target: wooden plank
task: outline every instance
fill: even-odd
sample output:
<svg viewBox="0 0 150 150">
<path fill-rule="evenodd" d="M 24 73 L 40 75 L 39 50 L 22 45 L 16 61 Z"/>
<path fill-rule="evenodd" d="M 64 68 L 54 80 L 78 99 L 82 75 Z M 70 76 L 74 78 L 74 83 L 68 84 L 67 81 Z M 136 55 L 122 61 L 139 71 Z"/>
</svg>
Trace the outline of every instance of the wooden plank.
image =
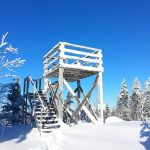
<svg viewBox="0 0 150 150">
<path fill-rule="evenodd" d="M 47 64 L 45 64 L 46 66 L 45 65 L 43 69 L 46 69 L 47 68 L 56 61 L 58 60 L 58 57 L 57 57 L 51 61 Z"/>
<path fill-rule="evenodd" d="M 93 124 L 97 124 L 98 122 L 93 116 L 89 110 L 84 106 L 82 106 L 83 111 L 84 111 L 89 118 L 93 123 Z"/>
<path fill-rule="evenodd" d="M 94 57 L 98 58 L 100 56 L 97 54 L 89 53 L 82 51 L 70 49 L 64 48 L 64 52 L 68 52 L 69 53 L 81 55 L 86 56 L 84 55 Z"/>
<path fill-rule="evenodd" d="M 51 55 L 49 58 L 45 59 L 43 63 L 44 63 L 44 64 L 50 60 L 57 54 L 58 54 L 58 51 L 57 51 L 52 54 Z"/>
<path fill-rule="evenodd" d="M 85 49 L 93 51 L 101 51 L 101 49 L 94 48 L 85 46 L 78 45 L 65 42 L 62 42 L 66 45 L 64 46 L 70 46 L 78 48 Z"/>
<path fill-rule="evenodd" d="M 44 56 L 43 58 L 45 58 L 49 55 L 56 49 L 60 46 L 61 42 L 60 42 L 56 45 L 45 55 Z"/>
<path fill-rule="evenodd" d="M 64 55 L 63 59 L 69 59 L 82 61 L 86 62 L 99 63 L 99 60 L 93 59 L 82 57 L 72 56 L 68 55 Z"/>
<path fill-rule="evenodd" d="M 73 64 L 63 64 L 62 67 L 64 68 L 68 68 L 82 70 L 91 71 L 100 72 L 101 70 L 101 68 L 90 67 L 77 65 Z"/>
<path fill-rule="evenodd" d="M 76 95 L 75 93 L 70 86 L 66 80 L 65 79 L 63 80 L 64 84 L 73 97 L 77 96 Z M 80 100 L 76 100 L 79 102 L 80 102 Z"/>
<path fill-rule="evenodd" d="M 99 52 L 96 51 L 94 52 L 93 53 L 93 54 L 97 54 Z M 85 58 L 89 58 L 91 56 L 86 55 Z M 78 63 L 76 62 L 78 61 L 74 62 L 74 64 Z"/>
</svg>

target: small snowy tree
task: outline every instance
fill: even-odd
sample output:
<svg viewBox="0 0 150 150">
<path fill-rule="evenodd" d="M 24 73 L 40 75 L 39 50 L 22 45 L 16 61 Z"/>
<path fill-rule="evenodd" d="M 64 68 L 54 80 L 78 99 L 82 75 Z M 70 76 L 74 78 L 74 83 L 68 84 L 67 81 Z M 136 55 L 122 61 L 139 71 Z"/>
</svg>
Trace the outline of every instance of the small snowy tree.
<svg viewBox="0 0 150 150">
<path fill-rule="evenodd" d="M 21 58 L 9 59 L 8 56 L 9 58 L 9 53 L 14 54 L 18 54 L 18 49 L 13 47 L 11 44 L 9 46 L 8 44 L 5 40 L 8 33 L 4 34 L 6 35 L 3 35 L 0 45 L 0 70 L 1 72 L 5 70 L 6 69 L 10 72 L 6 73 L 5 71 L 4 76 L 2 73 L 0 77 L 5 77 L 14 76 L 12 77 L 16 76 L 11 73 L 15 70 L 13 69 L 20 66 L 23 64 L 24 64 L 25 60 L 22 60 Z M 12 58 L 12 54 L 11 57 Z"/>
<path fill-rule="evenodd" d="M 104 123 L 106 119 L 111 116 L 110 112 L 110 108 L 108 104 L 107 103 L 104 111 Z"/>
<path fill-rule="evenodd" d="M 136 78 L 134 81 L 133 88 L 130 98 L 130 119 L 133 120 L 138 121 L 142 120 L 142 113 L 143 107 L 142 109 L 143 103 L 143 96 L 141 88 L 141 84 L 139 80 Z"/>
<path fill-rule="evenodd" d="M 21 122 L 22 122 L 23 118 L 22 119 L 24 102 L 22 95 L 21 94 L 21 89 L 19 84 L 19 80 L 18 79 L 14 81 L 11 85 L 9 89 L 10 92 L 7 97 L 8 101 L 7 99 L 7 104 L 3 106 L 3 111 L 2 111 L 5 115 L 7 120 L 11 123 L 13 124 L 17 124 Z"/>
<path fill-rule="evenodd" d="M 144 96 L 143 95 L 144 99 L 143 97 L 144 101 L 143 110 L 143 114 L 144 120 L 148 121 L 149 119 L 150 121 L 150 77 L 147 81 L 146 79 L 145 87 Z"/>
<path fill-rule="evenodd" d="M 129 120 L 129 112 L 128 105 L 129 99 L 127 86 L 125 82 L 125 80 L 123 80 L 121 85 L 121 89 L 119 94 L 116 108 L 116 116 L 121 118 L 125 120 Z"/>
</svg>

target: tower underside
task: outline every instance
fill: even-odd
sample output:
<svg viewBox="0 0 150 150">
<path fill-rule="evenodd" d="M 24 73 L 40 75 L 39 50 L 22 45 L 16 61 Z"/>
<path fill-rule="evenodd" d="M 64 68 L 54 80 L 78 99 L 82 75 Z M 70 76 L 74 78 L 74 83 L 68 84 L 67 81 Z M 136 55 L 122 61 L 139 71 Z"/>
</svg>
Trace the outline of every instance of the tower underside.
<svg viewBox="0 0 150 150">
<path fill-rule="evenodd" d="M 64 72 L 63 75 L 64 79 L 68 81 L 68 82 L 72 82 L 80 80 L 85 78 L 96 74 L 99 73 L 99 72 L 95 70 L 95 71 L 90 70 L 86 70 L 75 68 L 67 67 L 69 68 L 64 68 Z M 60 65 L 59 65 L 55 67 L 52 71 L 48 72 L 45 76 L 47 78 L 58 78 L 59 76 L 59 71 Z"/>
</svg>

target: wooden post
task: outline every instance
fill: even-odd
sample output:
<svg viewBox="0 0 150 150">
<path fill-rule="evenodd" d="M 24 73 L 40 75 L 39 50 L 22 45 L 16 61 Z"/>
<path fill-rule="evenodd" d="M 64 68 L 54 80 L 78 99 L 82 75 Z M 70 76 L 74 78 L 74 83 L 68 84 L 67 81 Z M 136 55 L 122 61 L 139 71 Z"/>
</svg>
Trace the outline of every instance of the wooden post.
<svg viewBox="0 0 150 150">
<path fill-rule="evenodd" d="M 102 79 L 102 72 L 99 72 L 98 77 L 99 77 L 98 82 L 98 110 L 99 116 L 103 122 L 103 92 Z"/>
<path fill-rule="evenodd" d="M 81 97 L 80 92 L 80 80 L 78 80 L 77 83 L 77 95 L 78 99 L 80 99 L 80 95 Z M 81 117 L 81 112 L 79 111 L 77 115 L 77 119 L 79 120 L 83 119 Z M 79 106 L 79 103 L 78 104 Z"/>
<path fill-rule="evenodd" d="M 41 77 L 39 80 L 39 91 L 41 91 Z"/>
<path fill-rule="evenodd" d="M 22 123 L 26 123 L 24 122 L 25 114 L 25 107 L 23 102 L 23 110 Z M 23 95 L 27 94 L 26 93 L 26 79 L 24 79 L 24 84 L 23 91 Z M 25 101 L 26 97 L 24 97 L 24 99 Z"/>
<path fill-rule="evenodd" d="M 58 88 L 59 92 L 59 103 L 58 106 L 59 104 L 58 109 L 58 116 L 62 121 L 63 119 L 63 83 L 64 77 L 63 79 L 64 68 L 62 67 L 63 63 L 63 58 L 64 52 L 63 51 L 64 47 L 64 43 L 61 43 L 60 47 L 59 45 L 59 54 L 60 56 L 59 61 L 60 65 L 59 70 L 58 80 L 59 84 L 59 90 Z"/>
<path fill-rule="evenodd" d="M 78 98 L 80 98 L 80 80 L 78 80 L 77 83 L 77 87 L 78 91 L 77 92 Z"/>
<path fill-rule="evenodd" d="M 24 83 L 23 92 L 24 95 L 26 92 L 26 79 L 24 79 Z"/>
<path fill-rule="evenodd" d="M 26 104 L 25 109 L 25 126 L 27 122 L 26 123 L 27 119 L 27 96 L 25 100 L 25 106 Z M 27 78 L 26 83 L 27 83 L 26 86 L 26 93 L 28 96 L 29 92 L 29 80 Z"/>
<path fill-rule="evenodd" d="M 44 93 L 46 93 L 48 88 L 47 78 L 46 77 L 48 70 L 48 57 L 45 58 L 46 62 L 44 64 Z"/>
<path fill-rule="evenodd" d="M 58 115 L 60 119 L 63 119 L 63 108 L 62 104 L 63 100 L 63 76 L 64 68 L 59 68 L 59 102 L 58 106 L 59 104 L 58 108 L 59 110 L 58 111 Z"/>
</svg>

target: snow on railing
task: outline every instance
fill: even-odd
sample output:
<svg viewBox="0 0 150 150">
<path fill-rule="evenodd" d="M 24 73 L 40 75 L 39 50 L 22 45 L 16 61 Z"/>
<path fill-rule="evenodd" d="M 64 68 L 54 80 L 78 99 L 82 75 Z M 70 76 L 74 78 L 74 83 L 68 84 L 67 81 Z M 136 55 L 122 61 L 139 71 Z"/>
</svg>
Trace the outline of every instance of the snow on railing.
<svg viewBox="0 0 150 150">
<path fill-rule="evenodd" d="M 93 48 L 90 47 L 77 45 L 64 42 L 60 42 L 50 50 L 44 57 L 44 72 L 47 73 L 47 71 L 51 71 L 56 68 L 55 67 L 59 65 L 62 67 L 79 69 L 84 70 L 98 71 L 102 71 L 102 56 L 101 49 Z"/>
</svg>

